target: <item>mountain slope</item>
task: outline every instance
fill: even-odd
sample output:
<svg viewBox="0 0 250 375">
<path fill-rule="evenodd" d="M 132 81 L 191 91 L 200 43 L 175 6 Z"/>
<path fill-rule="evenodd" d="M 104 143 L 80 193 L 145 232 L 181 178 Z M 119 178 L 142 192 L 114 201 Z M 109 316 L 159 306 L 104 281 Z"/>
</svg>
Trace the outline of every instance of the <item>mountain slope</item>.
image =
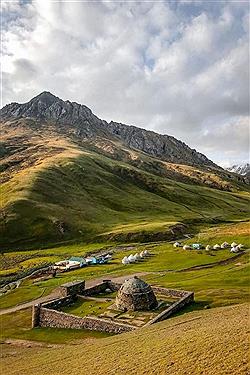
<svg viewBox="0 0 250 375">
<path fill-rule="evenodd" d="M 250 173 L 250 164 L 248 163 L 244 163 L 246 164 L 236 164 L 231 167 L 227 168 L 228 171 L 239 174 L 245 176 L 243 175 L 248 175 L 249 177 Z"/>
<path fill-rule="evenodd" d="M 168 374 L 183 375 L 188 374 L 199 375 L 203 374 L 216 375 L 232 374 L 237 375 L 246 374 L 248 370 L 248 336 L 247 332 L 248 318 L 248 304 L 239 305 L 189 313 L 133 332 L 98 340 L 87 341 L 88 355 L 86 355 L 86 340 L 74 345 L 66 345 L 56 348 L 16 348 L 13 355 L 13 348 L 4 348 L 5 357 L 2 361 L 3 370 L 6 375 L 18 375 L 22 374 L 31 375 L 40 372 L 44 375 L 53 374 L 109 375 L 114 374 L 125 375 L 129 374 L 134 375 Z"/>
<path fill-rule="evenodd" d="M 124 241 L 139 240 L 144 241 L 173 238 L 185 230 L 190 231 L 193 223 L 201 220 L 205 222 L 246 218 L 249 214 L 249 197 L 247 185 L 237 176 L 209 164 L 195 165 L 186 165 L 182 163 L 171 163 L 163 158 L 152 156 L 155 151 L 143 152 L 127 145 L 130 140 L 124 141 L 125 136 L 115 136 L 108 131 L 110 125 L 96 118 L 91 111 L 74 103 L 66 103 L 46 92 L 26 105 L 12 104 L 2 109 L 1 135 L 1 203 L 1 244 L 3 248 L 19 248 L 25 246 L 38 246 L 70 240 L 94 241 L 100 238 L 120 240 Z M 129 225 L 130 232 L 117 231 L 117 227 Z M 127 134 L 128 139 L 132 139 L 131 128 L 124 125 L 119 129 L 128 129 Z M 66 112 L 54 110 L 60 105 L 72 109 Z M 197 162 L 202 159 L 194 153 Z M 180 154 L 185 152 L 185 147 L 181 147 Z M 88 126 L 84 122 L 89 115 Z M 62 115 L 68 117 L 64 122 Z M 151 133 L 145 131 L 148 138 Z M 182 142 L 176 141 L 178 147 Z"/>
</svg>

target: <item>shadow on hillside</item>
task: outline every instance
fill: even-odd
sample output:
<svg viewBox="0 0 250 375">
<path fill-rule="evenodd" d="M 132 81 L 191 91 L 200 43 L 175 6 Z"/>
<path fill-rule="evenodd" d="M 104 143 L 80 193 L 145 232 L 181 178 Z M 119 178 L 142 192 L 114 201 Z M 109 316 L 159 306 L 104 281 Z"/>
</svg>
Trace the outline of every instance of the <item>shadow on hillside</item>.
<svg viewBox="0 0 250 375">
<path fill-rule="evenodd" d="M 206 300 L 204 301 L 194 302 L 191 304 L 183 308 L 181 311 L 177 312 L 170 317 L 172 317 L 179 316 L 185 314 L 189 312 L 201 310 L 207 309 L 211 308 L 210 307 L 209 303 L 212 301 Z"/>
</svg>

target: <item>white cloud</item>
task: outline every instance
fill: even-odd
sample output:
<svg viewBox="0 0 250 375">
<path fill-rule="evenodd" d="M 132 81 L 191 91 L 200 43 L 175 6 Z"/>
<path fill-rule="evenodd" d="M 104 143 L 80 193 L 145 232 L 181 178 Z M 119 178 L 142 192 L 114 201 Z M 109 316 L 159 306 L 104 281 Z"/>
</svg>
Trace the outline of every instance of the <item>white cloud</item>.
<svg viewBox="0 0 250 375">
<path fill-rule="evenodd" d="M 2 61 L 3 81 L 3 104 L 13 101 L 26 101 L 43 90 L 48 90 L 64 99 L 74 100 L 87 105 L 101 118 L 132 124 L 175 136 L 208 155 L 212 159 L 218 162 L 241 155 L 242 160 L 248 157 L 248 144 L 244 140 L 248 138 L 249 94 L 249 72 L 248 9 L 247 5 L 226 1 L 214 4 L 207 2 L 113 2 L 100 1 L 96 2 L 58 2 L 38 0 L 30 3 L 3 2 L 3 57 Z M 225 143 L 221 148 L 221 142 L 226 132 L 233 135 L 234 141 Z"/>
</svg>

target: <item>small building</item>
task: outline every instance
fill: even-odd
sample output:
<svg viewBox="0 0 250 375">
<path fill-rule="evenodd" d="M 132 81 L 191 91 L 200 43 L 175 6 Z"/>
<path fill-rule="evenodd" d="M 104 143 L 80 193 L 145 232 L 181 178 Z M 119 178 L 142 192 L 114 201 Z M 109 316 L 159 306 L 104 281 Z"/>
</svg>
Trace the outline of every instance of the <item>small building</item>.
<svg viewBox="0 0 250 375">
<path fill-rule="evenodd" d="M 237 243 L 236 242 L 232 242 L 231 244 L 231 248 L 238 246 L 237 245 Z"/>
<path fill-rule="evenodd" d="M 66 265 L 65 270 L 71 270 L 76 269 L 81 267 L 80 262 L 76 261 L 72 261 L 68 260 Z"/>
<path fill-rule="evenodd" d="M 222 247 L 218 244 L 215 244 L 213 247 L 214 250 L 217 250 L 221 248 Z"/>
<path fill-rule="evenodd" d="M 194 250 L 198 250 L 202 249 L 202 245 L 199 243 L 194 243 L 193 245 L 192 243 L 192 247 Z"/>
<path fill-rule="evenodd" d="M 173 245 L 175 248 L 180 247 L 182 246 L 180 242 L 175 242 Z"/>
<path fill-rule="evenodd" d="M 130 254 L 128 257 L 129 264 L 130 263 L 134 263 L 135 262 L 135 258 L 133 254 Z"/>
<path fill-rule="evenodd" d="M 87 265 L 85 258 L 81 257 L 72 256 L 69 260 L 71 262 L 79 262 L 81 268 L 82 267 Z"/>
<path fill-rule="evenodd" d="M 239 246 L 235 246 L 231 248 L 230 252 L 235 253 L 239 252 L 241 250 L 237 247 Z"/>
<path fill-rule="evenodd" d="M 225 249 L 231 246 L 229 244 L 228 242 L 223 242 L 221 245 L 221 249 Z"/>
<path fill-rule="evenodd" d="M 86 259 L 85 257 L 86 264 L 89 265 L 93 265 L 98 263 L 98 261 L 96 257 L 87 257 Z"/>
<path fill-rule="evenodd" d="M 207 245 L 205 249 L 207 251 L 211 250 L 211 246 L 209 245 Z"/>
<path fill-rule="evenodd" d="M 188 250 L 192 248 L 188 245 L 184 245 L 183 248 L 184 250 Z"/>
<path fill-rule="evenodd" d="M 129 264 L 129 261 L 127 256 L 125 256 L 122 260 L 122 264 L 126 265 Z"/>
<path fill-rule="evenodd" d="M 68 261 L 66 260 L 62 261 L 60 261 L 55 263 L 53 267 L 54 270 L 59 270 L 63 271 L 66 270 L 66 266 Z"/>
<path fill-rule="evenodd" d="M 151 286 L 136 276 L 127 280 L 126 280 L 120 288 L 117 295 L 116 300 L 116 305 L 119 310 L 124 311 L 128 311 L 151 310 L 155 308 L 158 304 L 155 295 Z"/>
</svg>

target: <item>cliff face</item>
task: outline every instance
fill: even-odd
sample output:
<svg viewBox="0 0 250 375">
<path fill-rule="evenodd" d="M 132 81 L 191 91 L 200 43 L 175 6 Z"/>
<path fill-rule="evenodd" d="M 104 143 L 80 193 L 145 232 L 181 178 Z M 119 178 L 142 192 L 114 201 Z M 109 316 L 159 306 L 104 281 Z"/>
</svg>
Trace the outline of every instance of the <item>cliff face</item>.
<svg viewBox="0 0 250 375">
<path fill-rule="evenodd" d="M 102 137 L 113 140 L 117 139 L 132 149 L 137 149 L 148 154 L 169 162 L 190 165 L 214 167 L 218 169 L 220 168 L 204 155 L 189 147 L 184 143 L 170 136 L 158 134 L 154 132 L 139 128 L 118 123 L 112 121 L 108 123 L 94 115 L 91 110 L 87 107 L 74 102 L 64 101 L 48 92 L 44 92 L 24 104 L 12 103 L 2 108 L 0 112 L 1 117 L 3 121 L 15 118 L 33 118 L 42 121 L 54 121 L 65 132 L 69 131 L 79 138 L 89 138 Z"/>
</svg>

